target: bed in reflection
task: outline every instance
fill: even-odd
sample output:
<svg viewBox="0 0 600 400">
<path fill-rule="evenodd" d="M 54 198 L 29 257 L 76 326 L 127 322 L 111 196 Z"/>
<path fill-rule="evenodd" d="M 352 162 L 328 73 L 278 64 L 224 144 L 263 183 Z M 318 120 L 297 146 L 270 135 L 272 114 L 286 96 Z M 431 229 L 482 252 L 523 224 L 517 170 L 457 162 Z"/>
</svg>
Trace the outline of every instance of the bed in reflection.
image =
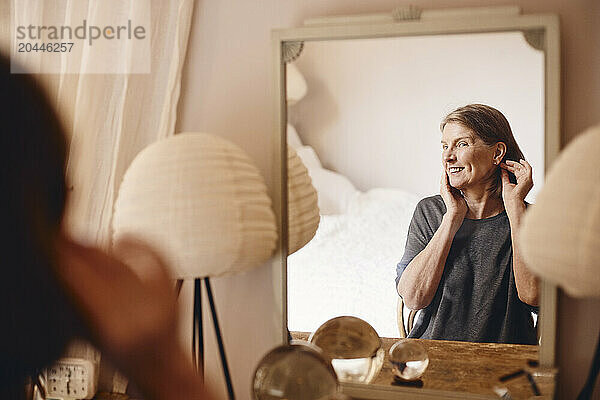
<svg viewBox="0 0 600 400">
<path fill-rule="evenodd" d="M 319 196 L 320 224 L 314 237 L 307 245 L 288 257 L 288 328 L 292 331 L 312 332 L 328 319 L 342 315 L 356 316 L 370 323 L 382 337 L 395 337 L 399 335 L 396 316 L 397 295 L 395 287 L 396 265 L 403 253 L 408 227 L 415 207 L 419 199 L 416 194 L 393 188 L 375 188 L 364 192 L 357 190 L 351 181 L 342 174 L 323 168 L 317 154 L 311 146 L 303 146 L 291 125 L 288 129 L 288 143 L 295 149 L 307 168 Z"/>
</svg>

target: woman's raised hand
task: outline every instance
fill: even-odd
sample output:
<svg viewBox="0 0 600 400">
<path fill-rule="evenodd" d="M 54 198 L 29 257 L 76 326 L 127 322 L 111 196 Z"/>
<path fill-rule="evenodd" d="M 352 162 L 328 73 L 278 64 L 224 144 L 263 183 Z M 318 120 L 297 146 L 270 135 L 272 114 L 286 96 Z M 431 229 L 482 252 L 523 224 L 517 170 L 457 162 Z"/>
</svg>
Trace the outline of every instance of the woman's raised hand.
<svg viewBox="0 0 600 400">
<path fill-rule="evenodd" d="M 145 398 L 155 400 L 187 399 L 194 400 L 207 399 L 208 395 L 204 392 L 202 382 L 178 343 L 176 294 L 173 283 L 167 272 L 167 266 L 153 249 L 142 243 L 130 239 L 121 241 L 114 246 L 115 254 L 110 254 L 95 248 L 76 243 L 65 235 L 58 243 L 60 258 L 57 268 L 59 278 L 87 324 L 92 340 L 116 365 L 119 369 L 135 382 L 137 388 L 143 392 Z"/>
<path fill-rule="evenodd" d="M 462 223 L 468 209 L 466 202 L 460 191 L 450 186 L 448 176 L 446 170 L 443 170 L 440 185 L 440 194 L 446 206 L 447 212 L 446 214 L 456 221 Z"/>
<path fill-rule="evenodd" d="M 502 196 L 505 207 L 510 216 L 510 212 L 514 207 L 524 208 L 524 200 L 527 195 L 533 186 L 532 173 L 532 166 L 525 160 L 521 160 L 518 162 L 506 160 L 506 162 L 500 164 L 502 177 Z M 510 183 L 507 170 L 515 175 L 517 182 L 516 184 Z"/>
<path fill-rule="evenodd" d="M 86 318 L 89 328 L 102 348 L 116 358 L 134 358 L 164 341 L 169 341 L 168 336 L 176 334 L 176 296 L 163 263 L 154 252 L 140 244 L 137 250 L 146 254 L 145 267 L 151 272 L 145 277 L 140 277 L 131 267 L 112 255 L 95 248 L 82 245 L 66 238 L 61 243 L 61 259 L 59 274 L 69 293 Z"/>
</svg>

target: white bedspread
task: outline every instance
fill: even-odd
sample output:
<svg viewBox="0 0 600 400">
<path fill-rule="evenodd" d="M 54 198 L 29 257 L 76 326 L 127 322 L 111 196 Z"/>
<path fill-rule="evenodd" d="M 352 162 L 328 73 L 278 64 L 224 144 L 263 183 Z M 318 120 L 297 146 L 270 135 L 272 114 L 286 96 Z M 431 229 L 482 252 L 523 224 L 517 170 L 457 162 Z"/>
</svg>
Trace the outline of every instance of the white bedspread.
<svg viewBox="0 0 600 400">
<path fill-rule="evenodd" d="M 306 246 L 288 257 L 288 328 L 293 331 L 313 331 L 328 319 L 342 315 L 352 315 L 363 319 L 370 323 L 382 337 L 398 337 L 396 314 L 397 293 L 395 287 L 396 266 L 403 254 L 409 224 L 418 199 L 415 195 L 397 189 L 373 189 L 364 193 L 359 192 L 351 199 L 346 214 L 322 216 L 316 235 Z"/>
</svg>

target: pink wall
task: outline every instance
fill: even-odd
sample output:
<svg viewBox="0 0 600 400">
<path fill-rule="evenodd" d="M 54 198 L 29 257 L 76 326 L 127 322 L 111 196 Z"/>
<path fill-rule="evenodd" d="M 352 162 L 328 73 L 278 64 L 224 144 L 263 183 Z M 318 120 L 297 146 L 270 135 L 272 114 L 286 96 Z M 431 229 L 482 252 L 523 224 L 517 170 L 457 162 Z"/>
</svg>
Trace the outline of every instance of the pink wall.
<svg viewBox="0 0 600 400">
<path fill-rule="evenodd" d="M 179 112 L 178 131 L 206 131 L 226 137 L 244 147 L 269 180 L 271 143 L 272 99 L 269 90 L 271 82 L 270 29 L 299 26 L 305 18 L 328 15 L 385 12 L 400 5 L 417 4 L 423 8 L 463 7 L 489 5 L 507 5 L 504 0 L 423 0 L 419 1 L 391 0 L 286 0 L 237 1 L 233 0 L 197 1 L 191 35 Z M 521 5 L 523 13 L 556 13 L 561 18 L 563 143 L 566 143 L 585 128 L 600 121 L 600 0 L 514 0 L 512 4 Z M 270 265 L 266 265 L 250 273 L 216 280 L 214 285 L 238 397 L 242 399 L 249 398 L 250 377 L 256 363 L 263 354 L 278 341 L 274 332 L 276 307 L 273 303 L 273 287 Z M 583 384 L 600 325 L 600 301 L 576 301 L 561 294 L 559 300 L 559 363 L 563 373 L 559 390 L 560 398 L 571 399 Z M 218 379 L 218 371 L 209 377 L 209 383 Z M 596 388 L 596 398 L 600 398 L 600 389 Z M 208 354 L 213 361 L 216 354 Z"/>
</svg>

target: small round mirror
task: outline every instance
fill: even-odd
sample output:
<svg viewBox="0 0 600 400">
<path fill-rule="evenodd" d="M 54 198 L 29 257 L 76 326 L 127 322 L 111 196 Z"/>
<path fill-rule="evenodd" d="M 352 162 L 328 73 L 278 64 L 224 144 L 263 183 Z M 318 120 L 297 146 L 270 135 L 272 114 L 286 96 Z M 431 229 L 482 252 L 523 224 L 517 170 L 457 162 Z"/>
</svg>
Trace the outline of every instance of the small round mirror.
<svg viewBox="0 0 600 400">
<path fill-rule="evenodd" d="M 428 355 L 424 347 L 415 341 L 408 339 L 404 339 L 395 343 L 390 349 L 389 354 L 389 358 L 392 365 L 392 371 L 396 378 L 406 381 L 411 381 L 419 379 L 425 371 L 429 363 Z"/>
<path fill-rule="evenodd" d="M 334 398 L 338 390 L 338 384 L 335 372 L 326 356 L 316 347 L 308 343 L 293 342 L 290 344 L 277 347 L 266 354 L 258 364 L 254 374 L 252 392 L 255 400 L 273 400 L 277 399 L 300 400 L 317 400 Z"/>
<path fill-rule="evenodd" d="M 325 354 L 331 358 L 331 362 L 340 382 L 359 383 L 370 383 L 378 374 L 383 364 L 385 354 L 380 337 L 372 326 L 362 319 L 350 316 L 341 316 L 329 320 L 320 326 L 310 337 L 309 341 L 323 350 Z"/>
</svg>

